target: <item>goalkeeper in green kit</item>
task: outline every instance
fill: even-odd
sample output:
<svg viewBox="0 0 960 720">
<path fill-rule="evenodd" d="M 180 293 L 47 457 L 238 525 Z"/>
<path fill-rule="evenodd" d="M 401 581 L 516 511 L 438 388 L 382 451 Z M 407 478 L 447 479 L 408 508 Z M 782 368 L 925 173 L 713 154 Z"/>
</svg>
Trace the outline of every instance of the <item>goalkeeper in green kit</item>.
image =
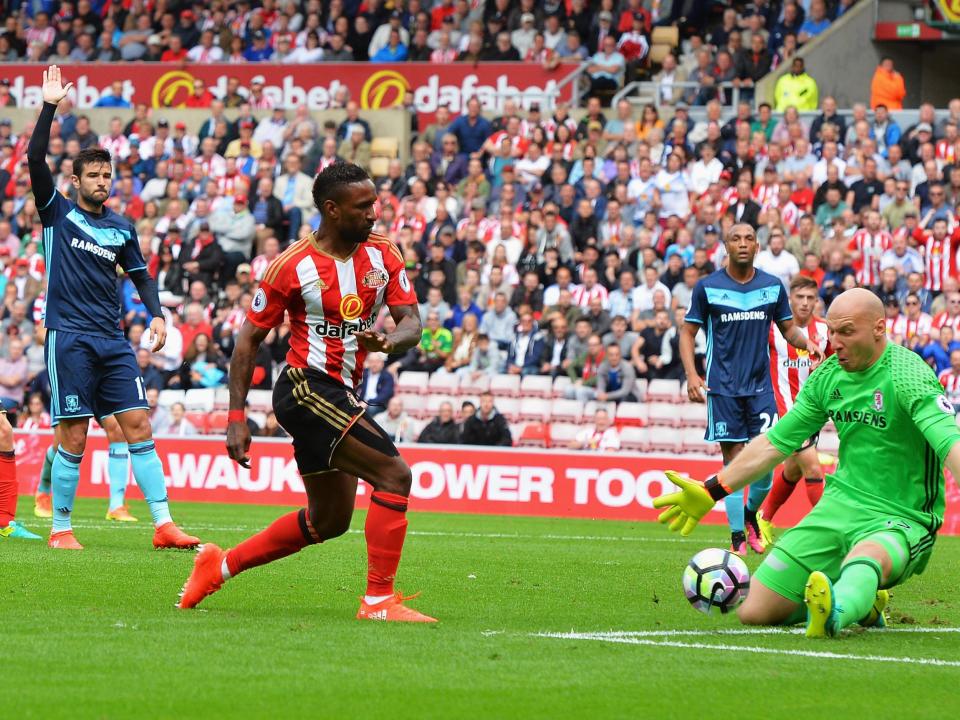
<svg viewBox="0 0 960 720">
<path fill-rule="evenodd" d="M 732 463 L 701 484 L 667 472 L 680 491 L 655 498 L 654 507 L 666 508 L 659 520 L 685 535 L 725 496 L 769 472 L 832 419 L 841 439 L 837 472 L 828 478 L 823 498 L 798 525 L 784 534 L 755 574 L 748 596 L 737 612 L 742 623 L 750 625 L 794 624 L 806 620 L 808 637 L 834 636 L 850 624 L 884 626 L 888 589 L 925 570 L 945 511 L 943 466 L 960 478 L 960 435 L 952 407 L 931 368 L 914 352 L 886 341 L 884 311 L 881 301 L 866 289 L 851 289 L 838 296 L 827 313 L 829 341 L 836 353 L 813 372 L 802 389 L 793 408 L 766 434 L 753 439 Z"/>
</svg>

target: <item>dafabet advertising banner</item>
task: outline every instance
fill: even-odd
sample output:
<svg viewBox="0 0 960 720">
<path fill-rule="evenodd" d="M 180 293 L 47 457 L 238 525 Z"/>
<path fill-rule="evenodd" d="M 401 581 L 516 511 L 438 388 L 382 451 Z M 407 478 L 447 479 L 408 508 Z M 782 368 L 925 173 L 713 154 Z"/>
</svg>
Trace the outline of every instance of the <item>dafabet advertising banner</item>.
<svg viewBox="0 0 960 720">
<path fill-rule="evenodd" d="M 535 102 L 546 105 L 552 97 L 559 100 L 569 100 L 572 83 L 568 83 L 559 94 L 556 88 L 575 66 L 566 64 L 549 71 L 535 63 L 455 63 L 447 65 L 424 63 L 373 64 L 367 63 L 325 63 L 309 65 L 288 65 L 257 63 L 238 65 L 227 64 L 119 63 L 88 63 L 63 69 L 64 80 L 75 84 L 71 95 L 78 108 L 93 107 L 102 94 L 110 92 L 111 83 L 119 77 L 124 81 L 124 97 L 134 103 L 143 103 L 154 108 L 182 107 L 193 90 L 194 79 L 201 79 L 215 95 L 223 96 L 229 78 L 236 77 L 245 88 L 253 77 L 262 75 L 266 81 L 264 92 L 276 106 L 292 109 L 304 104 L 313 111 L 329 109 L 340 87 L 345 86 L 365 110 L 399 107 L 407 90 L 413 94 L 414 106 L 422 115 L 432 115 L 440 104 L 446 104 L 457 113 L 470 97 L 477 96 L 486 110 L 498 110 L 506 99 L 514 99 L 524 108 Z M 11 93 L 20 107 L 39 107 L 42 102 L 41 91 L 42 67 L 37 64 L 5 64 L 1 74 L 11 82 Z"/>
</svg>

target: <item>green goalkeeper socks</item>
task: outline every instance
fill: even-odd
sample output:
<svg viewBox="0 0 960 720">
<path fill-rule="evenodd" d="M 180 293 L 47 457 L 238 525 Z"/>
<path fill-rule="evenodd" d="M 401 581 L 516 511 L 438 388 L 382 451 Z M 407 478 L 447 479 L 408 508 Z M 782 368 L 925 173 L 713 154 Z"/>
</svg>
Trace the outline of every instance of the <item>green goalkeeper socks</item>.
<svg viewBox="0 0 960 720">
<path fill-rule="evenodd" d="M 840 578 L 834 585 L 835 605 L 838 609 L 840 629 L 856 623 L 868 614 L 875 600 L 882 573 L 879 562 L 871 558 L 858 557 L 844 564 Z"/>
</svg>

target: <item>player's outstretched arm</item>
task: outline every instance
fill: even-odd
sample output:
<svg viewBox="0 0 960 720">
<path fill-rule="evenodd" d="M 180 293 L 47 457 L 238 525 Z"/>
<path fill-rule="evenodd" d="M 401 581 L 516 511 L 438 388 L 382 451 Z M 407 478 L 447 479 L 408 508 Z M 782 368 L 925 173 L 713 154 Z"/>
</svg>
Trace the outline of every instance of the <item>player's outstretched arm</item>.
<svg viewBox="0 0 960 720">
<path fill-rule="evenodd" d="M 226 443 L 229 456 L 244 467 L 250 468 L 248 452 L 251 441 L 250 432 L 243 415 L 255 365 L 256 356 L 260 345 L 270 332 L 270 328 L 261 328 L 247 320 L 242 326 L 237 336 L 235 348 L 231 360 L 229 370 L 230 411 L 231 417 L 228 425 Z"/>
<path fill-rule="evenodd" d="M 31 179 L 31 185 L 37 207 L 42 210 L 49 204 L 55 190 L 54 180 L 46 159 L 51 127 L 59 103 L 67 94 L 73 83 L 63 86 L 58 66 L 52 65 L 43 73 L 42 92 L 44 104 L 37 121 L 27 149 L 28 166 Z"/>
<path fill-rule="evenodd" d="M 654 508 L 666 508 L 657 520 L 668 525 L 671 531 L 680 531 L 682 535 L 690 534 L 699 521 L 713 507 L 716 502 L 769 472 L 787 457 L 771 444 L 763 434 L 750 442 L 736 458 L 717 475 L 713 476 L 703 483 L 686 479 L 671 471 L 666 472 L 669 480 L 679 487 L 679 491 L 662 495 L 653 500 Z"/>
</svg>

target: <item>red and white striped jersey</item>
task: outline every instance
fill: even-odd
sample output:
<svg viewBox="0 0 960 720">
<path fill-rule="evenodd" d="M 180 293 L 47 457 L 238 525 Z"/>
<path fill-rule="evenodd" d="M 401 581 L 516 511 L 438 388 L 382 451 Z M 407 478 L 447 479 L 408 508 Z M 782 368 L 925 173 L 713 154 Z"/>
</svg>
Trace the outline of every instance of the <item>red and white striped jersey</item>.
<svg viewBox="0 0 960 720">
<path fill-rule="evenodd" d="M 892 236 L 887 232 L 882 230 L 873 235 L 864 228 L 857 231 L 848 243 L 847 248 L 848 252 L 855 252 L 860 254 L 853 264 L 858 284 L 862 286 L 872 286 L 880 282 L 880 261 L 883 253 L 892 246 Z"/>
<path fill-rule="evenodd" d="M 956 145 L 943 138 L 937 142 L 935 146 L 935 156 L 938 160 L 942 160 L 946 164 L 953 164 L 957 158 L 956 157 Z"/>
<path fill-rule="evenodd" d="M 955 334 L 960 334 L 960 314 L 950 316 L 947 311 L 943 311 L 933 316 L 932 329 L 939 331 L 944 325 L 949 326 L 954 330 Z"/>
<path fill-rule="evenodd" d="M 523 156 L 526 152 L 530 141 L 521 134 L 516 135 L 512 137 L 504 130 L 493 133 L 488 139 L 488 143 L 489 141 L 493 147 L 498 149 L 505 139 L 509 139 L 515 156 Z"/>
<path fill-rule="evenodd" d="M 318 249 L 312 235 L 294 244 L 274 260 L 260 284 L 247 315 L 248 321 L 261 328 L 272 328 L 282 323 L 286 311 L 290 319 L 290 348 L 285 361 L 292 367 L 313 369 L 350 388 L 355 388 L 361 379 L 366 352 L 352 333 L 372 328 L 382 306 L 416 305 L 417 300 L 404 269 L 404 260 L 398 247 L 382 235 L 371 233 L 366 242 L 360 243 L 347 259 L 340 260 Z"/>
<path fill-rule="evenodd" d="M 776 182 L 768 185 L 760 183 L 754 189 L 752 195 L 753 199 L 760 205 L 762 210 L 765 211 L 771 207 L 777 207 L 779 200 L 778 196 L 779 186 Z"/>
<path fill-rule="evenodd" d="M 788 201 L 784 204 L 778 206 L 781 214 L 781 221 L 784 228 L 791 234 L 796 232 L 800 216 L 800 210 L 792 201 Z"/>
<path fill-rule="evenodd" d="M 771 323 L 769 335 L 769 348 L 771 379 L 780 417 L 784 416 L 792 407 L 801 387 L 810 375 L 813 362 L 806 351 L 795 348 L 787 342 L 775 323 Z M 825 355 L 832 354 L 827 337 L 827 323 L 822 319 L 814 316 L 806 328 L 799 328 L 806 337 L 814 339 Z"/>
<path fill-rule="evenodd" d="M 932 323 L 932 319 L 930 315 L 926 313 L 921 313 L 914 319 L 910 319 L 907 315 L 903 314 L 899 315 L 893 323 L 892 332 L 893 336 L 900 338 L 900 342 L 904 343 L 918 336 L 928 339 L 923 341 L 924 343 L 928 340 L 931 333 Z"/>
<path fill-rule="evenodd" d="M 953 369 L 948 367 L 939 374 L 938 379 L 946 394 L 951 403 L 955 405 L 960 405 L 960 374 L 954 373 Z"/>
<path fill-rule="evenodd" d="M 914 237 L 918 242 L 924 256 L 925 268 L 925 288 L 938 293 L 941 289 L 943 281 L 948 277 L 957 277 L 957 243 L 954 234 L 949 234 L 939 241 L 933 237 L 932 233 L 918 228 L 914 233 Z"/>
<path fill-rule="evenodd" d="M 584 285 L 577 285 L 572 291 L 572 305 L 584 308 L 588 308 L 593 298 L 599 298 L 604 308 L 609 307 L 609 294 L 607 289 L 603 285 L 597 284 L 588 290 Z"/>
<path fill-rule="evenodd" d="M 889 317 L 885 319 L 886 335 L 888 340 L 892 340 L 894 335 L 894 329 L 896 324 L 900 317 L 899 315 L 893 319 Z"/>
</svg>

